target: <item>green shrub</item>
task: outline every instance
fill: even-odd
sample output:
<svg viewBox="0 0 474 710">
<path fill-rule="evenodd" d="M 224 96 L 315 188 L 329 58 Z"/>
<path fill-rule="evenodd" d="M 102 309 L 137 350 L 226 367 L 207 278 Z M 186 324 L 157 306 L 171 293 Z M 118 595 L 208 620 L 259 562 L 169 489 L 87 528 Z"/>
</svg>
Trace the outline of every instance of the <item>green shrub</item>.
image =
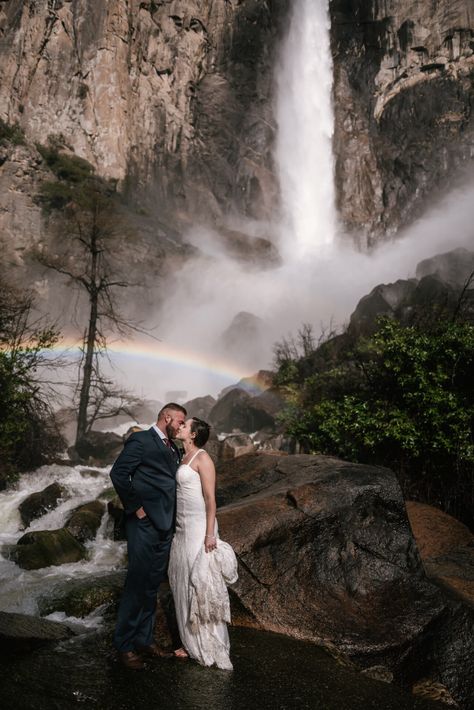
<svg viewBox="0 0 474 710">
<path fill-rule="evenodd" d="M 430 328 L 401 325 L 397 320 L 380 319 L 377 332 L 369 340 L 359 340 L 344 360 L 324 371 L 314 372 L 301 382 L 288 384 L 289 405 L 283 416 L 288 432 L 303 444 L 307 451 L 325 453 L 356 461 L 388 465 L 398 472 L 407 494 L 421 495 L 457 513 L 474 499 L 474 325 L 443 319 Z"/>
<path fill-rule="evenodd" d="M 32 306 L 31 296 L 0 286 L 0 488 L 8 480 L 14 478 L 17 472 L 35 467 L 46 461 L 48 457 L 64 445 L 54 425 L 47 395 L 41 387 L 37 371 L 44 363 L 44 351 L 52 347 L 57 341 L 58 336 L 54 329 L 36 324 L 30 327 L 30 317 Z"/>
<path fill-rule="evenodd" d="M 16 124 L 11 125 L 7 123 L 0 119 L 0 145 L 5 145 L 9 143 L 15 145 L 25 144 L 25 136 L 23 130 Z"/>
</svg>

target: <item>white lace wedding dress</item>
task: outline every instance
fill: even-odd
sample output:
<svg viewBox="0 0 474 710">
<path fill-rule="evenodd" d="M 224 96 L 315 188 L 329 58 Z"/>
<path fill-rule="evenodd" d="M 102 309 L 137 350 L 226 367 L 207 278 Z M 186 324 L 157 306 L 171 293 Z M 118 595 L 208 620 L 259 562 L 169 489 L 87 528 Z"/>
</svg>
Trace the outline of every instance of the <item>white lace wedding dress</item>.
<svg viewBox="0 0 474 710">
<path fill-rule="evenodd" d="M 226 583 L 233 583 L 237 578 L 237 562 L 231 547 L 222 541 L 217 538 L 217 549 L 207 554 L 203 548 L 206 530 L 206 512 L 199 473 L 191 467 L 194 456 L 188 464 L 181 464 L 177 472 L 177 502 L 176 529 L 171 548 L 168 575 L 174 599 L 177 621 L 182 643 L 191 658 L 206 666 L 215 665 L 220 668 L 231 670 L 232 666 L 229 656 L 230 646 L 227 625 L 230 620 L 230 608 Z M 218 538 L 216 522 L 215 533 Z"/>
</svg>

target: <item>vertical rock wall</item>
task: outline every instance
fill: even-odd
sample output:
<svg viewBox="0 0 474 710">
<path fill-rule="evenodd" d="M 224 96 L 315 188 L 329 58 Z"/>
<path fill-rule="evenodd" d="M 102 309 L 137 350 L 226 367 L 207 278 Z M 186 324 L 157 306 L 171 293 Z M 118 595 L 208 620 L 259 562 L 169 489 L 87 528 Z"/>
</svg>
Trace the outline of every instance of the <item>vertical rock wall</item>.
<svg viewBox="0 0 474 710">
<path fill-rule="evenodd" d="M 0 117 L 11 123 L 18 122 L 30 140 L 45 142 L 49 134 L 61 134 L 73 150 L 96 166 L 103 175 L 117 179 L 123 187 L 153 196 L 149 203 L 185 222 L 193 218 L 197 212 L 216 219 L 234 206 L 248 215 L 261 216 L 268 214 L 275 188 L 270 157 L 273 134 L 271 102 L 273 51 L 285 0 L 175 0 L 149 1 L 127 0 L 9 0 L 0 3 L 0 68 Z"/>
<path fill-rule="evenodd" d="M 472 111 L 474 92 L 474 7 L 471 0 L 370 0 L 331 0 L 332 38 L 335 67 L 335 141 L 338 202 L 343 221 L 362 245 L 371 244 L 413 218 L 427 196 L 434 194 L 474 153 L 474 125 Z"/>
<path fill-rule="evenodd" d="M 200 220 L 218 224 L 230 213 L 268 219 L 278 205 L 278 188 L 272 158 L 275 129 L 272 100 L 275 59 L 288 19 L 290 0 L 0 0 L 0 119 L 20 124 L 29 140 L 45 142 L 48 136 L 60 134 L 76 153 L 92 162 L 104 176 L 112 177 L 146 209 L 166 223 L 181 227 Z M 371 245 L 414 217 L 426 198 L 444 184 L 473 154 L 474 11 L 470 0 L 330 0 L 335 79 L 334 90 L 336 122 L 334 139 L 338 204 L 343 223 L 362 246 Z"/>
</svg>

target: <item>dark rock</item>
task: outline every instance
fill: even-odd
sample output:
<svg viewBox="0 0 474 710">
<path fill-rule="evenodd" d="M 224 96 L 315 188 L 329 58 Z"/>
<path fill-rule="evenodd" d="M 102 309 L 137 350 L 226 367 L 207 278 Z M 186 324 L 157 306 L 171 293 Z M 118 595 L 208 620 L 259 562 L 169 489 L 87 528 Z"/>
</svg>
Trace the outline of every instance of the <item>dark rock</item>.
<svg viewBox="0 0 474 710">
<path fill-rule="evenodd" d="M 415 684 L 418 679 L 430 678 L 446 687 L 457 705 L 464 710 L 471 710 L 474 696 L 474 608 L 460 602 L 448 601 L 443 610 L 413 642 L 407 650 L 406 654 L 395 673 L 395 680 L 409 687 Z"/>
<path fill-rule="evenodd" d="M 88 462 L 99 462 L 105 465 L 113 463 L 123 447 L 123 438 L 116 434 L 111 432 L 90 431 L 81 439 L 75 444 L 75 450 L 81 459 Z"/>
<path fill-rule="evenodd" d="M 332 54 L 335 59 L 333 93 L 335 110 L 334 149 L 336 157 L 335 175 L 341 219 L 354 234 L 363 246 L 374 244 L 420 214 L 423 205 L 431 205 L 438 187 L 450 184 L 450 179 L 457 174 L 461 165 L 470 162 L 474 123 L 472 119 L 473 72 L 471 39 L 473 23 L 466 0 L 440 0 L 435 9 L 427 2 L 412 3 L 402 2 L 388 4 L 362 0 L 335 0 L 330 4 Z"/>
<path fill-rule="evenodd" d="M 375 330 L 377 323 L 377 318 L 381 316 L 394 316 L 396 312 L 406 300 L 410 297 L 417 287 L 417 283 L 415 279 L 408 280 L 399 280 L 391 284 L 382 284 L 377 286 L 367 295 L 360 300 L 350 318 L 348 332 L 356 336 L 370 334 Z"/>
<path fill-rule="evenodd" d="M 216 402 L 215 398 L 209 395 L 208 396 L 198 397 L 188 401 L 183 405 L 187 412 L 189 417 L 196 417 L 205 421 L 208 421 L 210 413 Z"/>
<path fill-rule="evenodd" d="M 37 569 L 51 565 L 55 566 L 82 560 L 86 557 L 86 549 L 72 535 L 67 529 L 62 529 L 29 532 L 22 536 L 11 551 L 10 556 L 19 566 L 25 569 Z"/>
<path fill-rule="evenodd" d="M 412 314 L 410 320 L 414 320 L 421 315 L 425 320 L 437 314 L 452 312 L 459 297 L 459 291 L 452 288 L 449 284 L 444 282 L 437 275 L 427 275 L 420 280 L 413 291 L 401 306 L 402 311 L 408 309 Z"/>
<path fill-rule="evenodd" d="M 64 640 L 74 636 L 74 632 L 64 624 L 23 614 L 0 611 L 0 655 L 9 657 L 16 652 L 30 651 L 49 643 Z"/>
<path fill-rule="evenodd" d="M 406 505 L 409 521 L 421 555 L 426 573 L 434 581 L 442 586 L 454 597 L 462 600 L 474 608 L 474 536 L 464 524 L 442 511 L 422 503 L 408 501 Z"/>
<path fill-rule="evenodd" d="M 443 629 L 442 651 L 435 664 L 423 668 L 431 678 L 445 684 L 455 697 L 461 697 L 459 686 L 450 676 L 451 660 L 456 659 L 458 681 L 472 671 L 473 622 L 466 608 L 455 605 L 426 578 L 407 519 L 404 502 L 395 475 L 387 469 L 354 464 L 323 456 L 273 456 L 259 454 L 220 464 L 218 474 L 220 500 L 230 503 L 218 511 L 221 537 L 232 544 L 240 561 L 239 580 L 232 588 L 250 617 L 264 628 L 334 647 L 361 666 L 385 665 L 394 674 L 404 675 L 406 655 L 419 646 L 434 649 L 436 638 L 430 640 L 432 627 Z M 448 652 L 448 636 L 452 644 L 462 646 L 463 650 Z M 453 624 L 453 633 L 449 632 L 449 619 Z"/>
<path fill-rule="evenodd" d="M 248 433 L 254 432 L 267 427 L 273 429 L 275 425 L 274 418 L 258 400 L 258 398 L 253 398 L 243 390 L 239 389 L 233 389 L 217 401 L 210 414 L 210 420 L 213 426 L 220 432 L 229 432 L 238 431 Z"/>
<path fill-rule="evenodd" d="M 254 398 L 253 403 L 256 406 L 262 407 L 265 411 L 274 417 L 283 409 L 286 403 L 281 392 L 278 388 L 270 387 Z"/>
<path fill-rule="evenodd" d="M 85 468 L 87 469 L 82 469 L 80 472 L 81 477 L 88 478 L 98 478 L 102 476 L 104 472 L 98 471 L 100 470 L 89 468 Z"/>
<path fill-rule="evenodd" d="M 106 507 L 104 503 L 98 500 L 94 500 L 79 507 L 73 510 L 64 527 L 81 543 L 89 540 L 95 539 L 96 535 L 101 523 Z"/>
<path fill-rule="evenodd" d="M 41 491 L 29 495 L 19 506 L 19 510 L 22 522 L 25 527 L 28 527 L 33 520 L 40 517 L 50 510 L 56 507 L 59 501 L 66 490 L 58 483 L 54 482 Z"/>
<path fill-rule="evenodd" d="M 67 580 L 47 598 L 40 599 L 38 603 L 40 614 L 45 616 L 58 611 L 62 611 L 68 616 L 82 618 L 87 616 L 96 609 L 104 605 L 114 608 L 122 592 L 125 575 L 125 572 L 116 572 L 103 576 L 77 580 Z"/>
<path fill-rule="evenodd" d="M 281 257 L 276 247 L 270 239 L 248 235 L 240 231 L 234 230 L 221 226 L 218 231 L 224 246 L 228 254 L 235 259 L 259 269 L 266 268 L 273 268 L 281 264 Z"/>
<path fill-rule="evenodd" d="M 226 437 L 221 443 L 219 451 L 219 460 L 223 461 L 247 454 L 253 453 L 255 450 L 255 446 L 250 436 L 246 434 L 235 434 Z"/>
<path fill-rule="evenodd" d="M 423 260 L 416 266 L 416 275 L 419 280 L 428 275 L 437 276 L 439 280 L 444 282 L 455 288 L 463 288 L 469 278 L 474 271 L 474 252 L 468 250 L 464 248 L 458 248 L 448 252 Z"/>
</svg>

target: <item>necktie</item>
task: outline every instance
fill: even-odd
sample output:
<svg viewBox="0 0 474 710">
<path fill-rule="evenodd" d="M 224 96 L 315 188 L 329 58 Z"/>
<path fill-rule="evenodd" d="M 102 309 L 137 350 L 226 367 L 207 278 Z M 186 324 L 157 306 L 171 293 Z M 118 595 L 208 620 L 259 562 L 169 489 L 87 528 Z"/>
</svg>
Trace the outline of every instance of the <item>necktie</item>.
<svg viewBox="0 0 474 710">
<path fill-rule="evenodd" d="M 167 437 L 163 438 L 163 441 L 167 447 L 171 449 L 172 447 L 171 442 Z"/>
</svg>

